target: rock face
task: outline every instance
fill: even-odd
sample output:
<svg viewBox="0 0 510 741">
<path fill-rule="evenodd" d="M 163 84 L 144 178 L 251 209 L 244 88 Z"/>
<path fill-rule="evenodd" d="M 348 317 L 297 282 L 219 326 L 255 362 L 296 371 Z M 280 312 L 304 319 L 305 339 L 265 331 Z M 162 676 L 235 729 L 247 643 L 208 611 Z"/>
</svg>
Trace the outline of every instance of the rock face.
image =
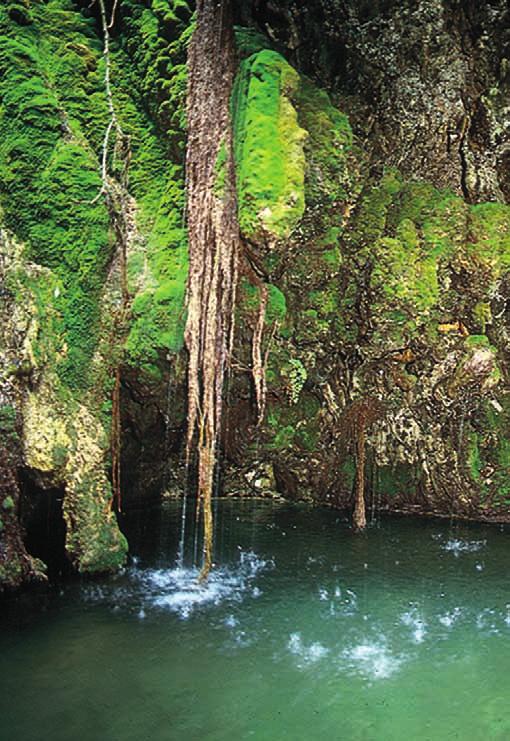
<svg viewBox="0 0 510 741">
<path fill-rule="evenodd" d="M 267 36 L 266 44 L 329 91 L 329 98 L 302 75 L 289 98 L 303 132 L 305 212 L 284 235 L 275 228 L 271 237 L 244 230 L 256 263 L 264 265 L 265 279 L 284 295 L 279 304 L 287 310 L 273 338 L 268 365 L 268 410 L 265 430 L 254 433 L 260 460 L 260 440 L 265 440 L 267 456 L 272 460 L 277 489 L 291 496 L 307 496 L 343 506 L 351 501 L 356 469 L 357 408 L 373 407 L 373 421 L 367 433 L 367 495 L 379 506 L 475 516 L 506 517 L 508 496 L 506 351 L 507 324 L 506 295 L 510 213 L 506 204 L 510 119 L 506 105 L 509 26 L 507 3 L 485 5 L 439 2 L 387 3 L 335 2 L 244 3 L 239 20 Z M 229 433 L 238 465 L 255 446 L 249 435 Z M 301 163 L 300 155 L 285 155 L 287 172 Z M 254 52 L 254 34 L 243 33 L 247 54 Z M 287 198 L 287 214 L 291 217 L 301 196 Z M 245 139 L 261 124 L 252 117 L 246 125 Z M 271 211 L 272 191 L 266 187 L 268 201 L 260 216 Z M 254 311 L 246 313 L 244 325 L 254 327 Z M 266 153 L 269 149 L 259 132 L 255 138 Z M 240 224 L 248 206 L 240 198 Z M 280 82 L 281 106 L 289 96 Z M 255 56 L 242 64 L 257 67 Z M 334 105 L 349 114 L 349 121 Z"/>
<path fill-rule="evenodd" d="M 25 581 L 45 579 L 45 565 L 28 554 L 25 548 L 17 512 L 19 507 L 20 491 L 18 476 L 18 469 L 21 459 L 21 448 L 19 415 L 20 395 L 18 379 L 25 369 L 20 361 L 20 351 L 26 338 L 26 326 L 25 312 L 14 302 L 14 296 L 9 287 L 8 273 L 9 267 L 19 259 L 19 248 L 0 228 L 0 289 L 1 293 L 0 312 L 0 583 L 17 586 Z"/>
<path fill-rule="evenodd" d="M 368 2 L 357 0 L 306 1 L 261 2 L 245 3 L 241 13 L 243 22 L 253 22 L 281 47 L 293 64 L 339 96 L 343 110 L 349 112 L 357 133 L 367 142 L 372 161 L 398 167 L 406 178 L 426 178 L 437 187 L 451 189 L 471 201 L 508 199 L 509 118 L 506 94 L 510 71 L 510 11 L 505 0 L 483 3 L 466 0 L 415 0 Z"/>
<path fill-rule="evenodd" d="M 230 107 L 242 247 L 234 355 L 226 396 L 223 433 L 224 489 L 227 493 L 272 493 L 350 507 L 361 479 L 369 506 L 503 520 L 510 515 L 509 359 L 510 297 L 510 21 L 507 3 L 441 0 L 366 2 L 359 0 L 246 0 L 236 4 L 238 68 Z M 123 562 L 128 548 L 116 522 L 111 479 L 120 447 L 122 503 L 141 502 L 182 485 L 181 456 L 185 433 L 185 292 L 188 266 L 184 192 L 186 49 L 193 30 L 193 5 L 182 0 L 127 0 L 103 5 L 111 26 L 106 58 L 99 2 L 34 1 L 0 6 L 0 434 L 0 584 L 14 585 L 41 575 L 43 568 L 24 547 L 23 504 L 38 489 L 61 493 L 68 559 L 81 573 L 114 570 Z M 111 118 L 105 76 L 108 62 L 114 110 L 123 133 L 104 142 Z M 225 189 L 221 146 L 215 165 L 218 200 Z M 104 199 L 104 173 L 115 198 Z"/>
</svg>

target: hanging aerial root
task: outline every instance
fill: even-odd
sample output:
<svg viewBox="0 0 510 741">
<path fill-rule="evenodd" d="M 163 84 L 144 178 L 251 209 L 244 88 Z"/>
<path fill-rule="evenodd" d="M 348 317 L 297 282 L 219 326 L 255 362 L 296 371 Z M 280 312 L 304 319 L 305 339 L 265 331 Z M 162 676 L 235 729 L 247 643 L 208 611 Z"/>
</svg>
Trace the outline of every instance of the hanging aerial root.
<svg viewBox="0 0 510 741">
<path fill-rule="evenodd" d="M 120 370 L 117 366 L 115 373 L 115 379 L 112 397 L 112 416 L 111 439 L 112 473 L 112 484 L 113 494 L 111 502 L 113 507 L 115 504 L 120 513 L 122 505 L 121 496 L 121 425 L 120 404 Z"/>
<path fill-rule="evenodd" d="M 266 392 L 267 388 L 266 383 L 265 371 L 262 352 L 262 344 L 268 297 L 268 289 L 266 283 L 261 283 L 259 287 L 260 298 L 258 315 L 253 334 L 252 345 L 252 373 L 256 399 L 257 409 L 257 425 L 261 424 L 264 418 L 266 399 Z"/>
<path fill-rule="evenodd" d="M 188 141 L 186 161 L 187 208 L 189 254 L 189 270 L 187 290 L 187 320 L 184 338 L 188 353 L 188 426 L 186 444 L 186 460 L 189 465 L 196 450 L 197 472 L 197 504 L 203 516 L 204 529 L 202 581 L 207 578 L 213 562 L 213 531 L 212 500 L 223 411 L 223 399 L 226 374 L 229 367 L 233 341 L 233 328 L 240 241 L 238 225 L 232 138 L 229 104 L 235 69 L 235 50 L 231 0 L 198 0 L 196 29 L 189 49 L 188 66 Z M 225 186 L 219 196 L 216 186 L 218 154 L 222 145 L 226 148 Z"/>
<path fill-rule="evenodd" d="M 358 422 L 358 426 L 356 432 L 356 478 L 355 505 L 353 515 L 353 526 L 355 531 L 359 532 L 363 531 L 366 527 L 365 486 L 365 467 L 366 451 L 365 447 L 366 439 L 366 420 L 364 416 L 361 416 Z"/>
<path fill-rule="evenodd" d="M 131 158 L 130 138 L 122 130 L 114 103 L 111 81 L 110 30 L 114 24 L 118 1 L 114 2 L 110 18 L 108 20 L 104 0 L 92 0 L 91 7 L 97 1 L 99 9 L 103 36 L 103 51 L 105 66 L 104 83 L 109 115 L 109 121 L 104 134 L 100 160 L 101 188 L 94 200 L 95 202 L 103 195 L 115 235 L 116 249 L 110 273 L 118 267 L 121 297 L 120 307 L 114 313 L 112 342 L 117 342 L 119 348 L 124 342 L 128 329 L 128 318 L 130 298 L 127 277 L 127 261 L 128 247 L 137 234 L 134 200 L 128 191 L 128 175 Z M 111 452 L 112 464 L 112 492 L 111 509 L 115 506 L 121 512 L 121 423 L 120 394 L 121 388 L 120 353 L 116 353 L 112 399 Z M 113 162 L 113 172 L 108 163 Z"/>
<path fill-rule="evenodd" d="M 353 401 L 347 408 L 339 421 L 342 431 L 342 436 L 347 440 L 354 442 L 354 449 L 356 462 L 355 497 L 353 516 L 353 529 L 357 532 L 363 532 L 366 526 L 365 483 L 366 451 L 366 438 L 371 428 L 377 421 L 382 419 L 386 411 L 385 403 L 374 397 L 367 397 Z"/>
</svg>

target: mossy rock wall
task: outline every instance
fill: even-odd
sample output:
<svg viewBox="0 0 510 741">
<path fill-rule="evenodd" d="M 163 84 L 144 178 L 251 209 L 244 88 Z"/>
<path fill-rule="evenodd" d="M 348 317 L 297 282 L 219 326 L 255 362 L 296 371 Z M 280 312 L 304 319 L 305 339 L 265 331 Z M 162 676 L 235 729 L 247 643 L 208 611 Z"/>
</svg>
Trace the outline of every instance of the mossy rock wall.
<svg viewBox="0 0 510 741">
<path fill-rule="evenodd" d="M 112 143 L 107 159 L 108 175 L 124 189 L 127 206 L 127 302 L 122 294 L 121 261 L 115 220 L 101 192 L 101 161 L 109 117 L 102 35 L 96 8 L 79 7 L 69 0 L 20 4 L 6 3 L 0 9 L 0 166 L 1 260 L 6 289 L 15 304 L 12 331 L 18 343 L 11 363 L 16 391 L 16 411 L 20 426 L 20 454 L 24 466 L 38 486 L 63 488 L 67 555 L 80 572 L 115 571 L 125 560 L 128 546 L 118 528 L 112 504 L 111 465 L 112 394 L 116 367 L 136 368 L 140 388 L 150 397 L 169 374 L 183 345 L 184 297 L 187 268 L 183 178 L 186 45 L 192 29 L 192 12 L 185 2 L 122 3 L 111 32 L 110 57 L 113 101 L 119 122 L 130 145 L 128 174 Z M 15 255 L 5 245 L 16 242 Z M 108 14 L 114 5 L 106 3 Z"/>
<path fill-rule="evenodd" d="M 256 428 L 253 416 L 241 434 L 228 436 L 233 466 L 230 484 L 233 491 L 275 489 L 293 497 L 325 501 L 338 506 L 350 506 L 355 466 L 351 412 L 362 399 L 377 409 L 368 437 L 367 498 L 385 508 L 480 517 L 505 517 L 507 467 L 503 452 L 498 459 L 493 450 L 506 451 L 507 345 L 506 303 L 507 265 L 510 235 L 510 207 L 501 201 L 469 205 L 457 192 L 438 188 L 426 179 L 409 179 L 397 168 L 371 169 L 368 153 L 353 134 L 347 117 L 336 108 L 327 93 L 301 75 L 298 82 L 288 73 L 293 82 L 292 98 L 305 156 L 304 184 L 305 210 L 278 245 L 279 260 L 268 260 L 264 229 L 246 229 L 256 265 L 264 264 L 267 281 L 284 295 L 286 311 L 276 324 L 268 317 L 266 323 L 268 406 L 264 427 Z M 245 72 L 266 55 L 259 50 L 241 64 L 241 83 L 234 97 L 242 171 L 244 142 L 255 153 L 260 146 L 268 160 L 264 170 L 284 172 L 296 162 L 291 150 L 269 153 L 260 119 L 245 114 L 251 100 Z M 241 291 L 239 347 L 249 347 L 257 316 L 257 288 Z M 256 96 L 263 101 L 274 88 L 274 79 L 258 75 Z M 233 418 L 251 393 L 246 377 L 239 385 L 239 399 Z M 241 224 L 250 222 L 249 199 L 240 193 Z M 273 203 L 273 193 L 268 188 L 257 203 L 258 214 Z M 264 478 L 254 474 L 269 463 L 273 474 Z M 279 55 L 273 50 L 266 53 L 272 61 Z M 252 168 L 252 181 L 260 185 Z"/>
<path fill-rule="evenodd" d="M 439 35 L 456 63 L 428 97 L 422 93 L 444 63 L 444 52 L 430 46 L 429 68 L 416 61 L 413 49 L 423 49 L 413 8 L 409 8 L 409 36 L 404 38 L 402 4 L 299 3 L 289 0 L 263 12 L 248 1 L 238 4 L 238 18 L 249 26 L 236 28 L 239 68 L 231 99 L 241 250 L 235 345 L 224 420 L 225 492 L 278 494 L 350 507 L 356 469 L 354 441 L 359 409 L 368 409 L 366 497 L 374 507 L 500 519 L 510 517 L 509 359 L 510 225 L 509 188 L 504 166 L 508 127 L 504 120 L 509 81 L 505 40 L 497 28 L 485 47 L 475 34 L 505 16 L 501 2 L 493 3 L 493 21 L 482 7 L 461 15 L 464 26 L 474 32 L 462 50 L 449 3 L 426 3 Z M 0 428 L 13 420 L 16 433 L 3 452 L 11 471 L 20 466 L 39 486 L 63 488 L 67 555 L 80 572 L 112 571 L 125 561 L 127 547 L 112 508 L 111 465 L 112 396 L 117 369 L 121 378 L 123 490 L 136 489 L 138 498 L 181 483 L 179 459 L 185 432 L 185 296 L 188 267 L 185 202 L 187 46 L 194 28 L 194 5 L 183 0 L 127 0 L 105 3 L 108 15 L 116 8 L 110 47 L 112 98 L 129 150 L 129 166 L 113 146 L 106 157 L 107 171 L 126 201 L 126 291 L 121 290 L 123 266 L 116 219 L 101 193 L 101 160 L 109 116 L 99 8 L 85 0 L 28 0 L 0 5 L 0 289 L 6 321 L 1 341 Z M 18 489 L 2 492 L 0 581 L 16 583 L 41 571 L 24 550 L 17 514 Z M 253 381 L 253 341 L 264 291 L 268 295 L 261 352 L 268 387 L 264 422 L 258 426 Z M 437 136 L 411 138 L 414 119 L 403 117 L 406 86 L 412 83 L 412 111 L 422 110 L 418 131 L 436 130 Z M 226 149 L 220 141 L 215 173 L 218 198 L 225 186 Z M 399 61 L 402 74 L 394 80 L 384 54 Z M 2 572 L 8 541 L 14 572 Z M 463 101 L 445 105 L 462 89 Z M 310 46 L 321 30 L 325 43 Z"/>
</svg>

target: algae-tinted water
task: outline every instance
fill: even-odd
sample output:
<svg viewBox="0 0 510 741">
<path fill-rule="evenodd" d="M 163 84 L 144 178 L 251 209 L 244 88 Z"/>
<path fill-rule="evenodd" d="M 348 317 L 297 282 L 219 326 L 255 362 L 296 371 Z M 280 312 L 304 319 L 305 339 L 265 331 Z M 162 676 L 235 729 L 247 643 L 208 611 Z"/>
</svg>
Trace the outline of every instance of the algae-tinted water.
<svg viewBox="0 0 510 741">
<path fill-rule="evenodd" d="M 334 512 L 274 503 L 222 501 L 218 510 L 218 567 L 205 588 L 198 588 L 193 571 L 174 567 L 179 537 L 179 505 L 175 503 L 128 517 L 124 523 L 137 558 L 122 576 L 94 582 L 66 585 L 49 596 L 3 604 L 0 622 L 0 739 L 7 741 L 53 740 L 114 741 L 202 741 L 350 739 L 379 740 L 510 739 L 510 533 L 504 529 L 389 518 L 372 526 L 365 536 L 355 536 Z"/>
</svg>

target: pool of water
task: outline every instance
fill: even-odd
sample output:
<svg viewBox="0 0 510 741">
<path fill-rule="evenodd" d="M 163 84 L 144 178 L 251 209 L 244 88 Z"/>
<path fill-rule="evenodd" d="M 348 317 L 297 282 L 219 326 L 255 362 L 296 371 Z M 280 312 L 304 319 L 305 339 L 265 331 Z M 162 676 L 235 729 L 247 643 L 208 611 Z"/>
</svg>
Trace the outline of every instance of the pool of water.
<svg viewBox="0 0 510 741">
<path fill-rule="evenodd" d="M 175 564 L 179 541 L 180 504 L 173 503 L 127 516 L 123 525 L 130 538 L 134 557 L 124 574 L 99 581 L 63 584 L 47 593 L 0 604 L 0 738 L 5 741 L 60 740 L 238 741 L 245 738 L 260 741 L 352 739 L 386 741 L 510 739 L 510 532 L 504 528 L 460 525 L 423 520 L 385 519 L 372 525 L 364 536 L 354 536 L 345 521 L 334 512 L 275 502 L 225 501 L 217 505 L 217 568 L 206 585 L 199 588 L 192 562 L 193 543 L 190 537 L 183 568 Z"/>
</svg>

